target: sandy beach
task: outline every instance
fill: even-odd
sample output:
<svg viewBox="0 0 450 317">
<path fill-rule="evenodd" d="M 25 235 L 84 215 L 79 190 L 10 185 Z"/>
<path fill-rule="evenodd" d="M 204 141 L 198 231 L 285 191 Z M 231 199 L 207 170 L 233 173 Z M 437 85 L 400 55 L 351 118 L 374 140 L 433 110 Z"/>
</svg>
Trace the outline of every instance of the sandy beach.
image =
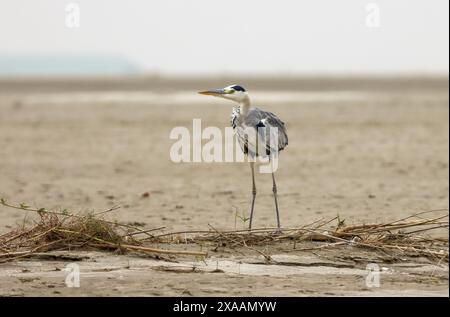
<svg viewBox="0 0 450 317">
<path fill-rule="evenodd" d="M 173 127 L 182 126 L 192 130 L 192 119 L 201 118 L 203 126 L 227 127 L 232 106 L 229 102 L 198 95 L 195 91 L 228 85 L 194 79 L 189 84 L 176 82 L 171 89 L 147 88 L 141 82 L 134 90 L 129 82 L 97 87 L 81 82 L 80 86 L 40 84 L 44 89 L 28 89 L 18 81 L 5 83 L 0 90 L 0 196 L 9 201 L 51 209 L 66 208 L 75 212 L 107 210 L 113 206 L 121 206 L 107 217 L 124 222 L 141 224 L 149 228 L 165 227 L 162 232 L 181 230 L 208 230 L 210 226 L 222 230 L 243 229 L 246 225 L 236 215 L 248 215 L 251 195 L 250 167 L 244 163 L 173 163 L 168 153 L 174 141 L 168 137 Z M 408 82 L 391 85 L 381 80 L 375 83 L 320 84 L 320 79 L 302 87 L 290 82 L 289 89 L 267 90 L 263 82 L 254 81 L 247 85 L 254 105 L 276 113 L 285 121 L 289 135 L 289 146 L 281 154 L 277 177 L 282 227 L 295 226 L 338 216 L 348 224 L 391 221 L 417 212 L 436 209 L 449 209 L 449 119 L 448 80 L 414 80 L 414 89 L 408 88 Z M 225 251 L 212 254 L 204 263 L 185 257 L 178 263 L 115 254 L 88 253 L 79 261 L 82 271 L 81 288 L 65 288 L 63 269 L 67 261 L 34 259 L 0 264 L 0 295 L 64 295 L 212 296 L 217 295 L 243 296 L 378 295 L 448 296 L 448 263 L 432 264 L 423 259 L 405 263 L 383 263 L 382 284 L 377 288 L 366 288 L 365 283 L 365 265 L 374 255 L 366 251 L 361 256 L 365 261 L 335 265 L 339 253 L 327 254 L 332 260 L 306 252 L 286 254 L 278 246 L 270 252 L 279 259 L 277 266 L 261 265 L 258 253 L 244 255 Z M 254 225 L 258 227 L 273 227 L 276 223 L 269 174 L 257 174 L 257 190 Z M 33 214 L 0 206 L 0 234 L 33 220 Z M 166 267 L 193 266 L 199 267 L 195 273 L 177 272 Z M 222 272 L 212 273 L 217 264 Z"/>
</svg>

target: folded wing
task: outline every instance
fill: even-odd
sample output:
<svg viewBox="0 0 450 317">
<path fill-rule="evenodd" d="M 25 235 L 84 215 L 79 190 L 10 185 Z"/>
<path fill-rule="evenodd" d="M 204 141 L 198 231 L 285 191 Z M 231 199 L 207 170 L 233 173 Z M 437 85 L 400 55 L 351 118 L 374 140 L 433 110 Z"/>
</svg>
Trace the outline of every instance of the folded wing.
<svg viewBox="0 0 450 317">
<path fill-rule="evenodd" d="M 275 114 L 255 108 L 251 108 L 246 116 L 242 117 L 235 121 L 235 128 L 237 139 L 243 152 L 251 156 L 269 155 L 277 153 L 285 148 L 288 144 L 288 137 L 284 122 L 279 119 Z"/>
</svg>

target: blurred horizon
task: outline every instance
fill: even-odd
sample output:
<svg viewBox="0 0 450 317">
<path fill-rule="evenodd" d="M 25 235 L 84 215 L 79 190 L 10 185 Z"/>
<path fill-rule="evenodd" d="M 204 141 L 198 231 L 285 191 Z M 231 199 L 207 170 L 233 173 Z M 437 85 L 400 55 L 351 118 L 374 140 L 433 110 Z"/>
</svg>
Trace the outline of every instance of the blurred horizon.
<svg viewBox="0 0 450 317">
<path fill-rule="evenodd" d="M 387 94 L 391 92 L 400 91 L 404 93 L 423 92 L 448 92 L 449 76 L 375 76 L 371 75 L 361 76 L 300 76 L 276 74 L 271 76 L 267 75 L 237 75 L 223 74 L 219 75 L 173 76 L 166 76 L 158 74 L 140 73 L 140 74 L 88 76 L 81 75 L 61 76 L 63 75 L 47 76 L 0 76 L 0 94 L 23 93 L 89 92 L 105 92 L 122 94 L 126 92 L 140 92 L 173 93 L 193 92 L 203 89 L 221 87 L 231 84 L 240 84 L 250 91 L 258 90 L 267 92 L 274 91 L 290 93 L 295 92 L 326 92 L 335 94 L 349 92 L 373 92 Z"/>
<path fill-rule="evenodd" d="M 445 70 L 437 71 L 371 72 L 353 72 L 349 73 L 343 72 L 285 72 L 281 71 L 275 72 L 247 72 L 225 71 L 210 73 L 176 73 L 146 70 L 136 62 L 124 56 L 105 54 L 79 54 L 57 55 L 51 54 L 47 55 L 41 54 L 34 55 L 28 54 L 0 55 L 0 79 L 4 80 L 9 78 L 16 79 L 24 79 L 29 78 L 33 79 L 70 78 L 90 78 L 142 77 L 187 78 L 231 77 L 236 76 L 262 78 L 276 77 L 291 78 L 361 78 L 378 78 L 382 79 L 389 78 L 439 78 L 444 79 L 449 77 L 449 72 Z"/>
<path fill-rule="evenodd" d="M 128 75 L 137 74 L 141 72 L 138 66 L 134 63 L 126 58 L 120 56 L 104 55 L 90 55 L 86 54 L 78 55 L 46 55 L 40 54 L 36 55 L 26 54 L 17 54 L 15 55 L 0 55 L 0 77 L 12 76 L 19 77 L 71 76 L 77 76 L 116 75 Z"/>
</svg>

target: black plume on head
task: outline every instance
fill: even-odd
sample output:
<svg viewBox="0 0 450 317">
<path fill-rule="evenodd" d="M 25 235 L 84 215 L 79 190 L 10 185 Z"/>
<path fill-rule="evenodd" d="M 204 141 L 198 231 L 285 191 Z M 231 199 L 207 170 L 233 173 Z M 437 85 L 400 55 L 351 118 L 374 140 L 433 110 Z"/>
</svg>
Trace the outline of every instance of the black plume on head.
<svg viewBox="0 0 450 317">
<path fill-rule="evenodd" d="M 245 92 L 245 89 L 242 87 L 238 85 L 235 85 L 231 87 L 236 91 L 240 91 Z"/>
</svg>

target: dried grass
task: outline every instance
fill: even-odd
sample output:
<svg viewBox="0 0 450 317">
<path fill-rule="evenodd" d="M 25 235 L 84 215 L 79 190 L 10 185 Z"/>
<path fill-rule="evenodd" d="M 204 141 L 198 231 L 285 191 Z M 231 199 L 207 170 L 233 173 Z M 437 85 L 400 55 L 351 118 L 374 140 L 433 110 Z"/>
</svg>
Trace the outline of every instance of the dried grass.
<svg viewBox="0 0 450 317">
<path fill-rule="evenodd" d="M 0 236 L 0 262 L 10 261 L 55 250 L 103 250 L 124 252 L 129 251 L 157 254 L 187 255 L 205 257 L 208 253 L 200 251 L 173 250 L 154 248 L 148 245 L 159 244 L 173 245 L 186 244 L 213 245 L 232 248 L 243 247 L 271 259 L 260 248 L 288 241 L 298 245 L 305 241 L 314 241 L 317 245 L 295 249 L 299 251 L 308 250 L 323 250 L 340 247 L 344 245 L 381 251 L 398 256 L 421 256 L 440 262 L 444 261 L 448 262 L 449 254 L 448 233 L 444 238 L 431 234 L 439 230 L 448 230 L 449 223 L 448 209 L 435 210 L 418 213 L 389 223 L 379 223 L 347 225 L 337 217 L 326 221 L 321 220 L 296 228 L 283 228 L 280 233 L 273 228 L 262 228 L 251 230 L 220 231 L 210 226 L 210 230 L 173 232 L 154 234 L 165 228 L 141 229 L 130 225 L 104 220 L 103 215 L 118 208 L 115 207 L 103 212 L 83 215 L 70 214 L 66 211 L 58 212 L 31 208 L 23 204 L 17 206 L 7 203 L 4 199 L 0 199 L 0 204 L 7 207 L 36 212 L 40 216 L 39 221 L 28 227 L 24 226 Z"/>
<path fill-rule="evenodd" d="M 1 199 L 0 204 L 7 207 L 37 212 L 40 220 L 30 227 L 23 226 L 0 236 L 0 263 L 16 259 L 33 256 L 34 254 L 52 251 L 83 250 L 103 250 L 124 252 L 133 251 L 156 254 L 164 254 L 206 256 L 205 252 L 160 249 L 145 246 L 143 241 L 133 238 L 140 233 L 151 237 L 150 230 L 144 230 L 125 224 L 113 222 L 104 219 L 99 215 L 106 213 L 79 215 L 31 208 L 22 204 L 18 206 L 12 205 Z M 115 210 L 115 208 L 107 211 Z"/>
<path fill-rule="evenodd" d="M 261 228 L 250 231 L 246 230 L 227 231 L 221 232 L 212 227 L 210 231 L 190 231 L 166 233 L 143 239 L 155 242 L 164 243 L 171 243 L 178 242 L 203 244 L 210 243 L 220 246 L 237 247 L 244 247 L 258 252 L 267 258 L 271 258 L 255 247 L 272 245 L 285 241 L 292 242 L 297 245 L 305 241 L 312 241 L 317 242 L 317 246 L 302 248 L 296 248 L 297 251 L 336 248 L 344 245 L 382 251 L 396 256 L 425 257 L 437 262 L 448 261 L 449 257 L 449 242 L 448 235 L 438 237 L 433 233 L 439 230 L 447 232 L 449 225 L 447 209 L 422 212 L 388 223 L 378 223 L 351 225 L 347 226 L 337 217 L 324 221 L 318 221 L 296 228 L 283 228 L 281 232 L 277 233 L 275 228 Z M 423 217 L 435 214 L 435 217 L 425 218 Z M 338 225 L 332 225 L 335 220 Z"/>
</svg>

